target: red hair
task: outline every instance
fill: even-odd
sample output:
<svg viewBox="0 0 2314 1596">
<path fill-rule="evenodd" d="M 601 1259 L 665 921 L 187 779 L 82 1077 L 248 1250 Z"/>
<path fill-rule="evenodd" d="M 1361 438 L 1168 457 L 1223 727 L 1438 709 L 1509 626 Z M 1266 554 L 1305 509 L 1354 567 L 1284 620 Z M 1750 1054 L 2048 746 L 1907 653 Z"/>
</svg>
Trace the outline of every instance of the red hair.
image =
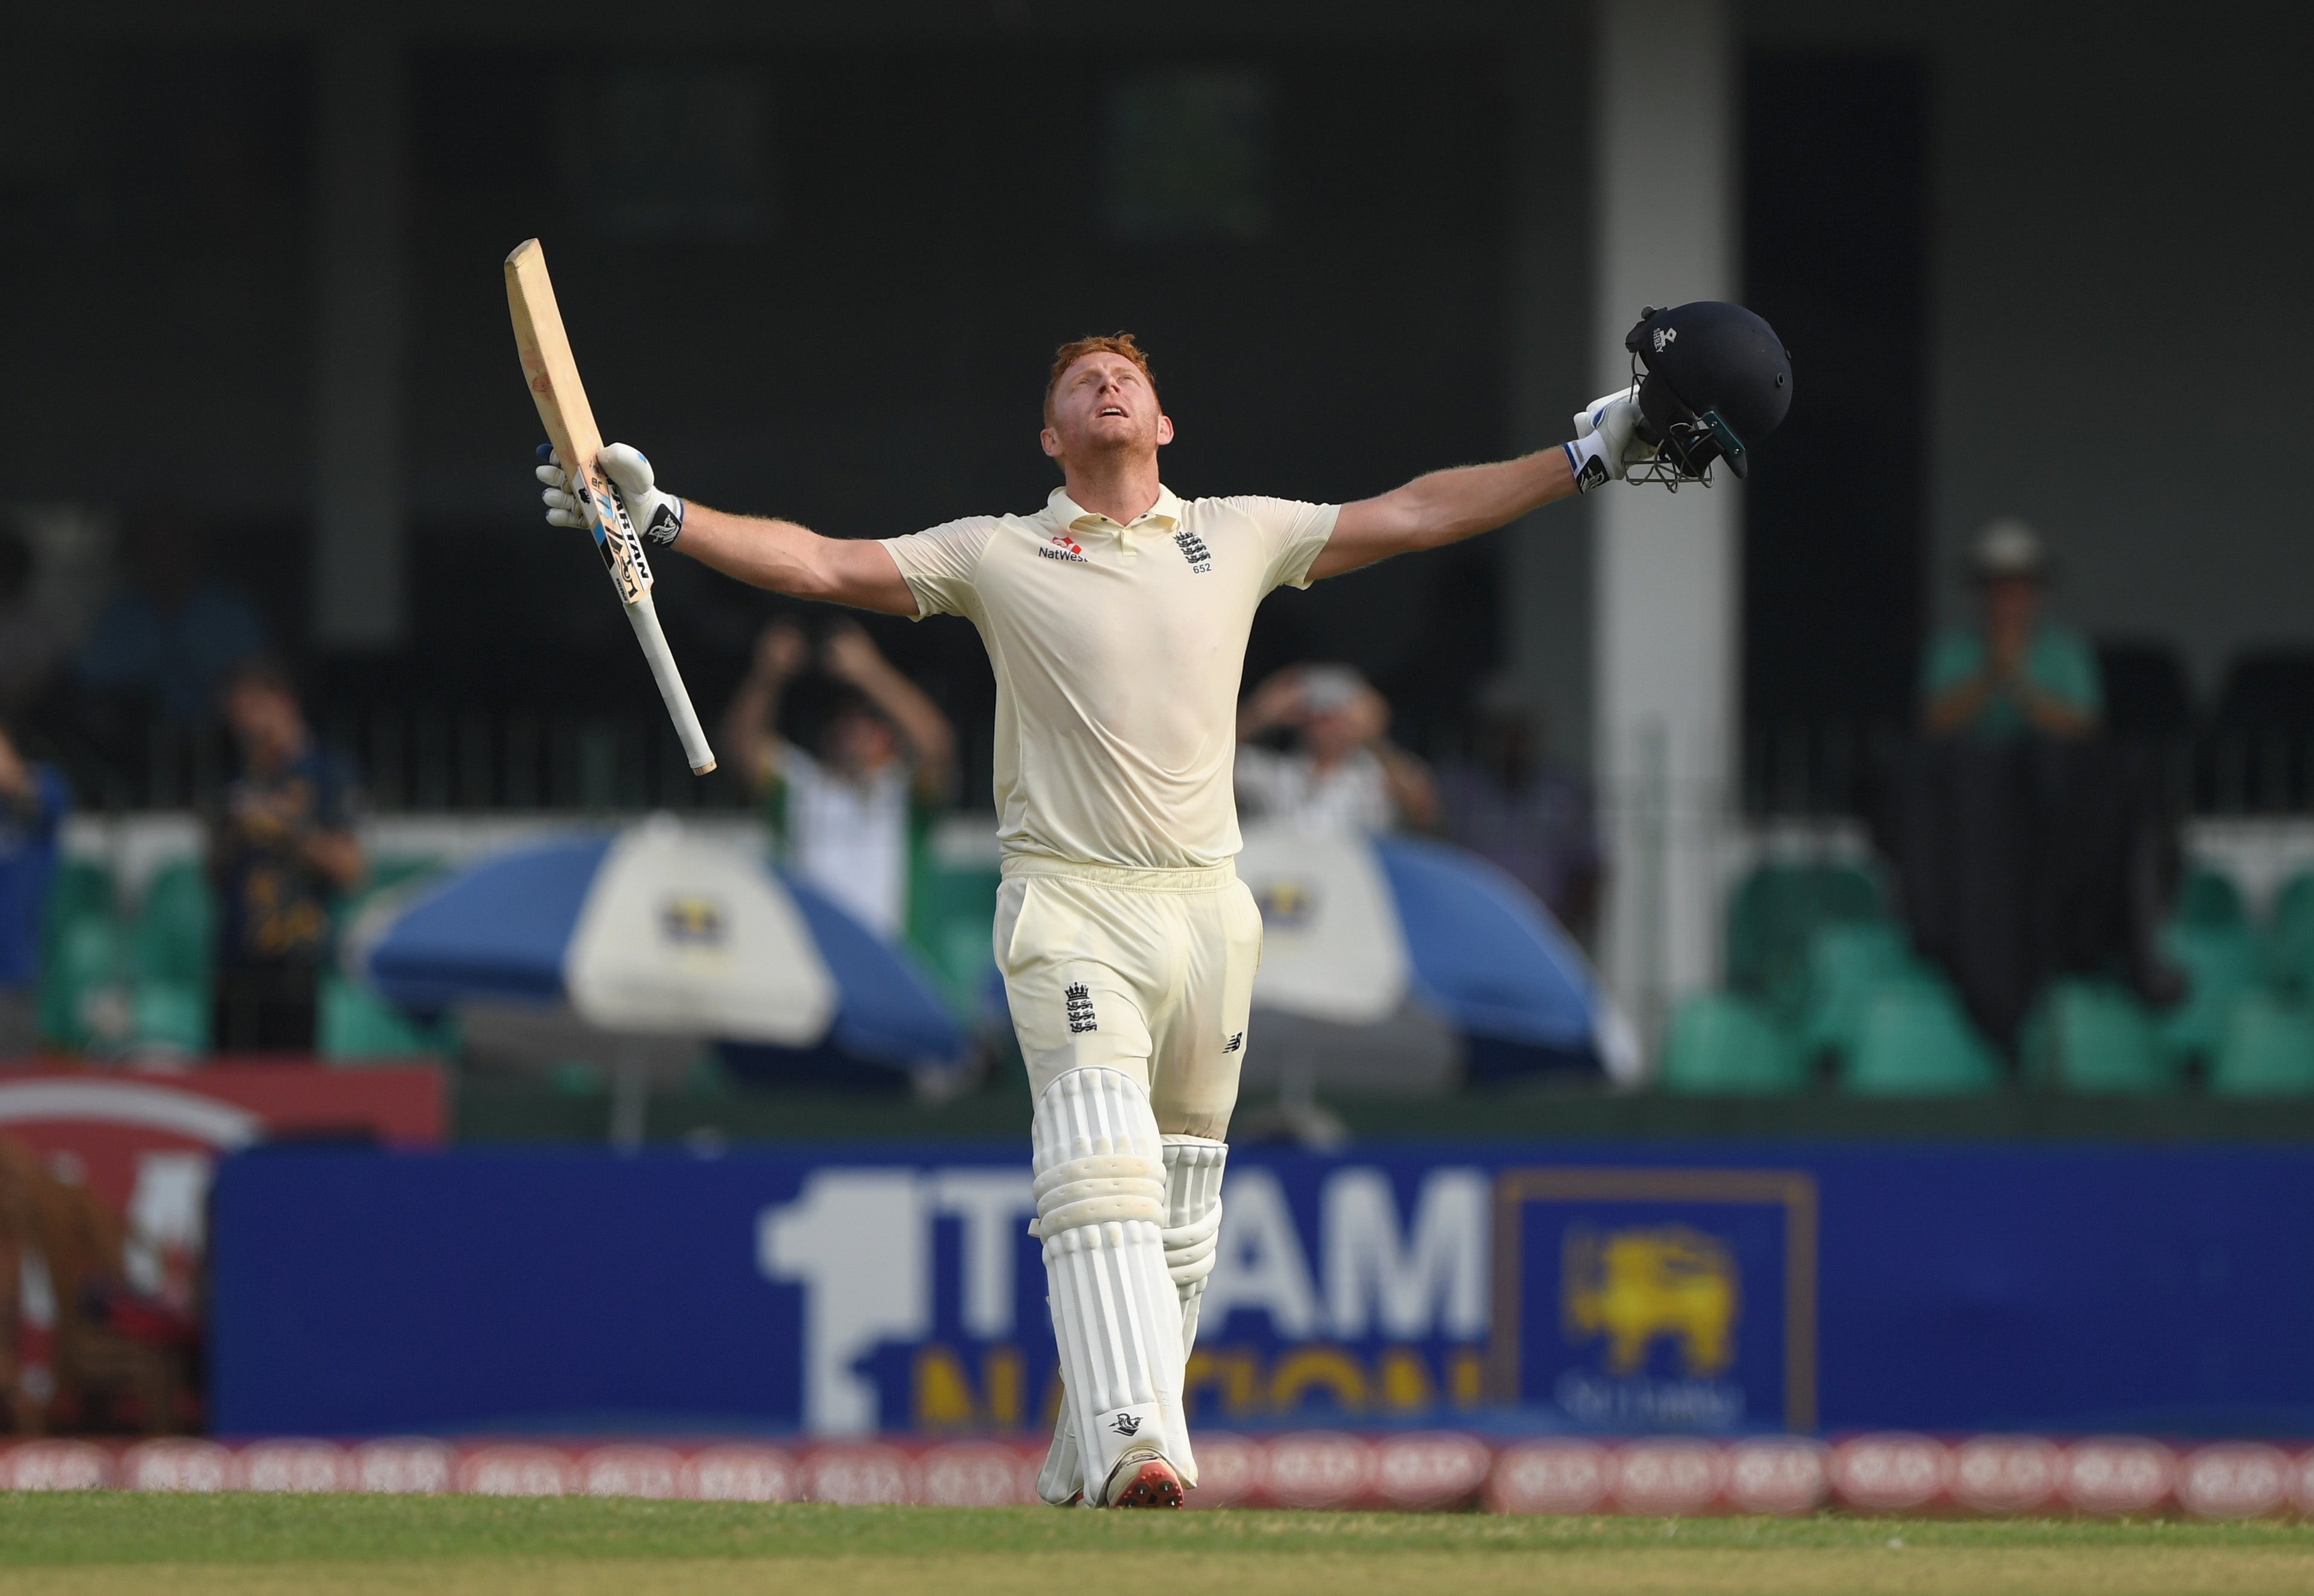
<svg viewBox="0 0 2314 1596">
<path fill-rule="evenodd" d="M 1121 331 L 1113 334 L 1083 337 L 1063 345 L 1056 350 L 1049 375 L 1044 401 L 1044 415 L 1048 425 L 1052 419 L 1054 397 L 1062 377 L 1072 365 L 1089 355 L 1106 353 L 1120 356 L 1131 361 L 1149 384 L 1153 396 L 1156 391 L 1155 380 L 1147 357 L 1130 332 Z"/>
</svg>

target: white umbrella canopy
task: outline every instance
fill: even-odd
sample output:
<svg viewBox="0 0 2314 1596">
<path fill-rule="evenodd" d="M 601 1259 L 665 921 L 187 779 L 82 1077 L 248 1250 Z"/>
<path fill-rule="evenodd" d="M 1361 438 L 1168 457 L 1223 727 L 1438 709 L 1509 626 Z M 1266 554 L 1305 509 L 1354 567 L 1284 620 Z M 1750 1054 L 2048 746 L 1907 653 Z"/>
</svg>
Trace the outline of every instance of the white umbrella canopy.
<svg viewBox="0 0 2314 1596">
<path fill-rule="evenodd" d="M 480 1003 L 566 1012 L 599 1032 L 663 1038 L 725 1039 L 802 1048 L 826 1037 L 840 1007 L 841 987 L 794 894 L 745 846 L 687 831 L 670 816 L 657 816 L 611 837 L 571 835 L 510 851 L 374 909 L 349 937 L 348 965 L 399 1006 L 423 1012 Z"/>
<path fill-rule="evenodd" d="M 826 1035 L 837 1007 L 837 987 L 795 903 L 754 858 L 736 846 L 686 833 L 671 822 L 653 821 L 619 835 L 589 886 L 564 957 L 564 980 L 572 1008 L 585 1021 L 608 1030 L 806 1046 Z"/>
<path fill-rule="evenodd" d="M 1248 1087 L 1276 1080 L 1286 1101 L 1308 1098 L 1319 1083 L 1336 1089 L 1418 1093 L 1450 1089 L 1459 1078 L 1497 1079 L 1555 1068 L 1602 1069 L 1619 1080 L 1632 1078 L 1637 1062 L 1627 1027 L 1575 944 L 1524 888 L 1478 856 L 1425 838 L 1309 834 L 1276 821 L 1247 826 L 1238 868 L 1265 915 L 1265 948 L 1252 998 L 1260 1020 L 1246 1063 Z"/>
<path fill-rule="evenodd" d="M 605 1063 L 624 1088 L 685 1068 L 701 1043 L 713 1041 L 734 1070 L 776 1068 L 785 1057 L 871 1080 L 956 1067 L 969 1040 L 904 955 L 808 886 L 784 880 L 747 847 L 691 833 L 664 816 L 616 834 L 552 836 L 479 862 L 368 913 L 348 938 L 348 966 L 389 1001 L 416 1013 L 459 1012 L 467 1021 L 472 1051 L 529 1067 L 588 1055 Z"/>
<path fill-rule="evenodd" d="M 1253 987 L 1255 1005 L 1322 1021 L 1357 1026 L 1378 1024 L 1399 1010 L 1408 995 L 1410 975 L 1409 954 L 1390 886 L 1371 842 L 1361 835 L 1314 834 L 1289 825 L 1270 823 L 1247 826 L 1236 869 L 1263 913 L 1263 958 Z"/>
</svg>

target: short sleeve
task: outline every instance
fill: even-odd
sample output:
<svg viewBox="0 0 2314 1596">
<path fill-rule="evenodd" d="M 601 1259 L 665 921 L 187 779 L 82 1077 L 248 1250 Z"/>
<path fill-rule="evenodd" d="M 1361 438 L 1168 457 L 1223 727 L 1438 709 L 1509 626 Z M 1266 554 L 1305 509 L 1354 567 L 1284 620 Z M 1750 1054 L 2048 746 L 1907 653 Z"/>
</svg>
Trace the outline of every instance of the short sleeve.
<svg viewBox="0 0 2314 1596">
<path fill-rule="evenodd" d="M 918 604 L 918 620 L 938 613 L 970 616 L 974 613 L 974 582 L 979 562 L 999 523 L 994 517 L 980 516 L 951 521 L 918 533 L 882 541 Z"/>
<path fill-rule="evenodd" d="M 2093 648 L 2077 634 L 2053 627 L 2045 631 L 2041 646 L 2036 649 L 2033 674 L 2036 683 L 2045 692 L 2064 701 L 2089 717 L 2100 717 L 2104 709 L 2100 669 Z"/>
<path fill-rule="evenodd" d="M 1921 698 L 1924 703 L 1933 702 L 1949 690 L 1972 677 L 1981 666 L 1981 648 L 1974 633 L 1962 628 L 1942 632 L 1933 639 L 1924 656 L 1921 678 Z"/>
<path fill-rule="evenodd" d="M 1229 506 L 1252 521 L 1257 529 L 1266 555 L 1264 593 L 1284 585 L 1304 589 L 1310 585 L 1309 569 L 1332 535 L 1340 507 L 1262 497 L 1244 497 L 1229 499 Z"/>
</svg>

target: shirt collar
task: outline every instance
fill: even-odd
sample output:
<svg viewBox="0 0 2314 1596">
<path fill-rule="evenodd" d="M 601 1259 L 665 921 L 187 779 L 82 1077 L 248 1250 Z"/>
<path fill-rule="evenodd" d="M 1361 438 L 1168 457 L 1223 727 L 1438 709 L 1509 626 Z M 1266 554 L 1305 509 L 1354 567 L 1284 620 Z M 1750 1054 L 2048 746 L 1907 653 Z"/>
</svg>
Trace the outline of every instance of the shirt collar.
<svg viewBox="0 0 2314 1596">
<path fill-rule="evenodd" d="M 1065 489 L 1055 489 L 1048 497 L 1047 515 L 1059 525 L 1071 530 L 1129 530 L 1147 526 L 1160 527 L 1168 532 L 1177 529 L 1181 520 L 1181 501 L 1161 482 L 1158 497 L 1151 508 L 1131 523 L 1129 528 L 1121 528 L 1107 516 L 1086 510 L 1069 498 Z"/>
</svg>

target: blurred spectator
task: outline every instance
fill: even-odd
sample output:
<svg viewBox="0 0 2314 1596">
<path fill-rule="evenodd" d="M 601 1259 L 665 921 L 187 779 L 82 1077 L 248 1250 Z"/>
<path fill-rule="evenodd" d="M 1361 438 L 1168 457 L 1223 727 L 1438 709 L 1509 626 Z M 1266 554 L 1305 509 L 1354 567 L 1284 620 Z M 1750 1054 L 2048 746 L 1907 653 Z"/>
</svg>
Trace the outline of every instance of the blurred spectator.
<svg viewBox="0 0 2314 1596">
<path fill-rule="evenodd" d="M 35 1017 L 40 921 L 57 860 L 59 828 L 70 800 L 63 778 L 51 766 L 22 761 L 6 731 L 0 729 L 0 1057 L 17 1057 L 32 1052 L 36 1045 Z"/>
<path fill-rule="evenodd" d="M 0 526 L 0 713 L 15 713 L 34 703 L 46 687 L 63 650 L 64 639 L 53 620 L 31 603 L 33 561 L 31 547 L 15 530 Z"/>
<path fill-rule="evenodd" d="M 814 661 L 812 644 L 796 625 L 782 620 L 768 627 L 758 639 L 754 662 L 727 711 L 723 738 L 752 790 L 765 805 L 776 850 L 787 867 L 879 933 L 896 941 L 910 929 L 912 895 L 932 820 L 951 798 L 955 740 L 950 726 L 932 701 L 884 657 L 863 630 L 849 621 L 835 624 L 821 639 L 816 663 L 841 689 L 812 754 L 778 736 L 777 720 L 786 691 Z"/>
<path fill-rule="evenodd" d="M 365 867 L 354 830 L 359 799 L 349 771 L 315 744 L 286 672 L 269 659 L 247 658 L 230 675 L 220 704 L 242 759 L 241 773 L 227 788 L 211 829 L 209 867 L 221 899 L 214 992 L 214 1047 L 222 1052 L 311 1052 L 314 1044 L 318 976 L 332 944 L 330 897 L 358 884 Z"/>
<path fill-rule="evenodd" d="M 206 721 L 219 703 L 218 692 L 236 665 L 265 650 L 266 630 L 253 603 L 239 589 L 208 574 L 202 533 L 190 519 L 174 510 L 149 509 L 133 515 L 125 531 L 126 577 L 100 612 L 79 655 L 79 674 L 84 684 L 98 691 L 145 698 L 163 719 L 181 727 Z"/>
<path fill-rule="evenodd" d="M 1238 717 L 1235 788 L 1239 804 L 1257 817 L 1285 820 L 1312 830 L 1379 833 L 1401 827 L 1428 830 L 1436 824 L 1439 803 L 1428 771 L 1418 759 L 1388 741 L 1389 705 L 1358 672 L 1344 665 L 1294 666 L 1273 675 L 1248 698 Z M 1283 727 L 1294 731 L 1296 746 L 1283 754 L 1254 741 Z"/>
<path fill-rule="evenodd" d="M 1437 780 L 1449 838 L 1488 859 L 1528 887 L 1562 925 L 1587 944 L 1594 921 L 1602 870 L 1590 790 L 1580 774 L 1547 757 L 1530 702 L 1514 682 L 1497 677 L 1481 692 L 1475 757 L 1445 766 Z"/>
<path fill-rule="evenodd" d="M 1983 530 L 1974 549 L 1971 566 L 1983 611 L 1982 624 L 1949 630 L 1931 642 L 1922 671 L 1923 718 L 1929 733 L 2003 740 L 2027 731 L 2059 739 L 2084 736 L 2096 730 L 2103 709 L 2097 656 L 2080 636 L 2042 619 L 2049 562 L 2038 534 L 2020 521 L 1998 519 Z"/>
</svg>

